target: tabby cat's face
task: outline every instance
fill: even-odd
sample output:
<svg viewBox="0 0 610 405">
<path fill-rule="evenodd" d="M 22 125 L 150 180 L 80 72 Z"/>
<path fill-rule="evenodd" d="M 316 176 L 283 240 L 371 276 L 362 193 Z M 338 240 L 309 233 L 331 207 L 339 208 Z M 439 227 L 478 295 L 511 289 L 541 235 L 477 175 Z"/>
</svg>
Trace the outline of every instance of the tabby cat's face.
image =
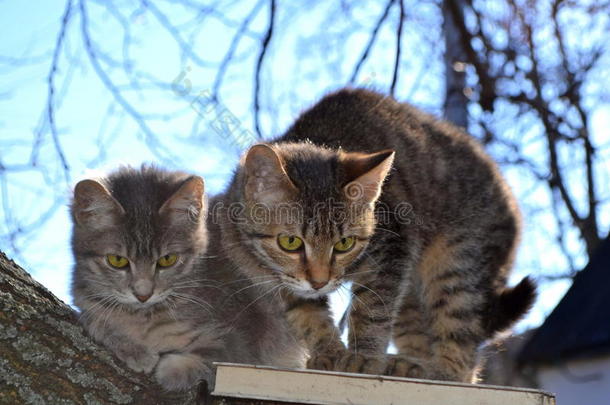
<svg viewBox="0 0 610 405">
<path fill-rule="evenodd" d="M 162 190 L 141 190 L 142 183 L 148 181 L 147 187 L 154 187 L 156 183 L 147 177 L 139 179 L 141 184 L 127 184 L 124 190 L 117 184 L 111 183 L 107 186 L 94 180 L 84 180 L 76 186 L 72 209 L 74 221 L 73 249 L 76 261 L 73 284 L 74 302 L 81 308 L 97 303 L 101 306 L 125 306 L 133 310 L 149 308 L 184 292 L 184 288 L 193 285 L 188 281 L 192 276 L 194 260 L 205 248 L 207 238 L 204 227 L 203 183 L 200 177 L 182 178 L 172 188 L 167 180 L 158 185 Z M 142 173 L 134 172 L 136 176 Z"/>
<path fill-rule="evenodd" d="M 248 235 L 247 245 L 250 252 L 261 263 L 259 267 L 275 277 L 297 295 L 312 298 L 327 294 L 338 288 L 346 276 L 355 272 L 357 266 L 366 254 L 365 249 L 375 229 L 374 204 L 379 195 L 383 181 L 392 165 L 393 151 L 387 151 L 368 155 L 337 152 L 307 144 L 289 144 L 279 146 L 257 145 L 251 148 L 243 163 L 244 177 L 244 193 L 246 208 L 246 221 L 241 224 L 243 234 Z"/>
</svg>

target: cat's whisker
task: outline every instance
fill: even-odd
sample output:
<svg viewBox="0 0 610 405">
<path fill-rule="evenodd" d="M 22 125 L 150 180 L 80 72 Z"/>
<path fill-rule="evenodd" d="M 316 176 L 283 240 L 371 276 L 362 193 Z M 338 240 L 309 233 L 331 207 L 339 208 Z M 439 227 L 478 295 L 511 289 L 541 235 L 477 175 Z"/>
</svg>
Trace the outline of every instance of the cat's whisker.
<svg viewBox="0 0 610 405">
<path fill-rule="evenodd" d="M 262 285 L 263 285 L 274 282 L 276 280 L 265 280 L 267 281 L 258 282 L 242 288 L 236 291 L 227 297 L 227 300 L 234 296 L 235 295 L 245 290 Z"/>
<path fill-rule="evenodd" d="M 370 288 L 365 285 L 352 280 L 352 284 L 353 283 L 361 287 L 366 289 L 375 295 L 380 300 L 384 307 L 385 312 L 389 315 L 390 313 L 385 302 L 381 296 L 376 292 Z"/>
<path fill-rule="evenodd" d="M 238 319 L 240 315 L 257 302 L 262 298 L 266 296 L 282 286 L 282 284 L 279 284 L 274 287 L 260 295 L 243 308 L 234 318 L 236 320 Z"/>
<path fill-rule="evenodd" d="M 352 299 L 356 299 L 364 308 L 367 312 L 370 318 L 374 319 L 374 315 L 368 304 L 365 301 L 365 300 L 352 293 L 351 296 Z"/>
<path fill-rule="evenodd" d="M 113 300 L 108 306 L 106 311 L 99 317 L 104 320 L 103 321 L 102 326 L 105 330 L 106 329 L 106 325 L 110 317 L 113 313 L 115 308 L 121 303 L 117 302 L 119 301 Z"/>
<path fill-rule="evenodd" d="M 197 278 L 195 279 L 188 279 L 180 281 L 175 282 L 174 285 L 179 285 L 183 283 L 205 282 L 210 282 L 214 283 L 218 281 L 215 280 L 206 278 Z"/>
<path fill-rule="evenodd" d="M 80 314 L 79 319 L 83 321 L 87 321 L 90 317 L 94 315 L 102 309 L 103 309 L 105 305 L 114 299 L 113 295 L 109 294 L 105 294 L 105 298 L 98 301 L 90 307 L 87 308 Z"/>
<path fill-rule="evenodd" d="M 202 288 L 213 288 L 219 290 L 221 289 L 217 285 L 205 284 L 193 283 L 195 284 L 188 284 L 184 285 L 172 286 L 172 289 L 177 290 L 182 290 Z"/>
<path fill-rule="evenodd" d="M 266 275 L 262 276 L 257 276 L 249 277 L 238 279 L 228 282 L 221 284 L 221 286 L 227 286 L 232 284 L 239 283 L 245 281 L 251 281 L 263 279 L 274 279 L 277 277 L 274 275 Z"/>
<path fill-rule="evenodd" d="M 339 278 L 340 280 L 343 279 L 349 279 L 350 276 L 354 276 L 364 274 L 371 273 L 375 273 L 379 271 L 378 269 L 373 269 L 371 270 L 367 270 L 361 271 L 345 274 Z"/>
<path fill-rule="evenodd" d="M 354 339 L 354 352 L 358 350 L 357 344 L 357 340 L 356 331 L 353 327 L 353 323 L 351 319 L 350 313 L 351 309 L 351 300 L 350 302 L 346 308 L 345 312 L 342 317 L 345 317 L 347 323 L 347 327 L 350 334 L 351 333 Z M 349 289 L 345 286 L 341 286 L 344 288 L 342 288 L 347 294 L 345 295 L 348 295 L 350 300 L 353 298 L 353 294 L 350 289 Z M 344 328 L 343 330 L 339 330 L 344 333 Z"/>
<path fill-rule="evenodd" d="M 382 268 L 375 258 L 370 253 L 366 252 L 364 252 L 364 254 L 368 259 L 372 261 L 375 267 L 375 270 L 373 271 L 376 271 L 381 268 Z"/>
<path fill-rule="evenodd" d="M 379 230 L 390 233 L 391 234 L 395 236 L 399 237 L 403 236 L 398 233 L 389 229 L 378 226 L 376 226 L 371 229 L 374 231 Z M 358 227 L 356 228 L 350 228 L 353 230 L 360 230 L 365 229 L 363 230 L 368 230 L 369 228 L 362 227 Z"/>
<path fill-rule="evenodd" d="M 206 301 L 198 297 L 192 295 L 180 293 L 171 292 L 169 296 L 192 303 L 197 305 L 206 310 L 208 314 L 213 315 L 211 311 L 215 308 Z"/>
<path fill-rule="evenodd" d="M 92 334 L 96 334 L 101 325 L 100 324 L 103 319 L 103 317 L 114 302 L 114 296 L 108 296 L 106 300 L 100 301 L 100 305 L 99 305 L 90 312 L 89 315 L 90 316 L 96 315 L 96 319 L 91 323 L 92 329 Z"/>
</svg>

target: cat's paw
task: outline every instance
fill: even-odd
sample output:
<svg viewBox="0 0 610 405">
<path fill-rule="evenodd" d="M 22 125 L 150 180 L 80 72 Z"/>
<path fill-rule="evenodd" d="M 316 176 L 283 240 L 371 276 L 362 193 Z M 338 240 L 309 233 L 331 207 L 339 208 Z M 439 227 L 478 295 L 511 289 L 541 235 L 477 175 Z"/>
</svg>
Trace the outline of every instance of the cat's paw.
<svg viewBox="0 0 610 405">
<path fill-rule="evenodd" d="M 337 361 L 335 365 L 335 370 L 343 372 L 354 373 L 372 374 L 376 375 L 381 374 L 385 369 L 386 363 L 383 356 L 379 356 L 369 355 L 351 352 L 347 351 Z"/>
<path fill-rule="evenodd" d="M 334 371 L 334 367 L 336 360 L 338 356 L 336 353 L 323 353 L 321 354 L 312 355 L 307 361 L 306 366 L 309 369 L 329 371 Z"/>
<path fill-rule="evenodd" d="M 421 361 L 406 356 L 396 355 L 389 355 L 386 360 L 382 374 L 390 376 L 414 378 L 428 378 L 426 368 Z"/>
<path fill-rule="evenodd" d="M 315 354 L 307 361 L 307 368 L 320 370 L 372 374 L 380 374 L 384 369 L 385 362 L 383 357 L 356 353 L 346 350 L 332 352 Z"/>
<path fill-rule="evenodd" d="M 190 354 L 178 354 L 172 353 L 163 355 L 160 360 L 155 372 L 155 377 L 157 381 L 165 390 L 172 391 L 180 391 L 187 390 L 194 386 L 201 380 L 211 375 L 212 369 L 198 356 Z"/>
<path fill-rule="evenodd" d="M 117 352 L 117 356 L 126 363 L 128 367 L 137 372 L 150 373 L 155 367 L 159 361 L 159 357 L 158 353 L 151 351 L 145 347 L 140 345 L 131 345 L 120 348 Z"/>
</svg>

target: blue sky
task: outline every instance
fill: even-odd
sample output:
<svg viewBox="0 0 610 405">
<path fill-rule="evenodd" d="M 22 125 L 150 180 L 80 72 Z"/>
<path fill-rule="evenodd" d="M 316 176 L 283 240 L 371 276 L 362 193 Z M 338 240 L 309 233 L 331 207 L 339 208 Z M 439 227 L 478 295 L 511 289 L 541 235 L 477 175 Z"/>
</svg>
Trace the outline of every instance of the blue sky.
<svg viewBox="0 0 610 405">
<path fill-rule="evenodd" d="M 39 2 L 35 5 L 0 0 L 0 157 L 2 164 L 20 168 L 3 177 L 0 198 L 4 209 L 0 216 L 0 235 L 18 224 L 25 227 L 55 204 L 59 204 L 41 228 L 1 248 L 31 271 L 36 278 L 65 301 L 70 303 L 69 286 L 72 259 L 69 247 L 70 226 L 66 207 L 73 183 L 87 175 L 108 171 L 120 164 L 138 165 L 143 162 L 156 162 L 171 169 L 178 168 L 204 175 L 208 193 L 221 192 L 242 150 L 227 131 L 218 131 L 218 115 L 233 115 L 240 131 L 253 131 L 252 106 L 254 66 L 268 13 L 264 5 L 255 10 L 257 3 L 239 3 L 239 7 L 226 7 L 224 16 L 212 16 L 198 23 L 186 8 L 167 2 L 155 2 L 174 24 L 185 27 L 182 40 L 191 44 L 197 53 L 184 55 L 176 44 L 176 39 L 151 12 L 129 7 L 124 20 L 132 38 L 130 47 L 125 46 L 125 28 L 109 6 L 101 0 L 85 2 L 90 22 L 88 28 L 104 70 L 125 101 L 144 115 L 145 129 L 112 96 L 84 49 L 80 14 L 75 14 L 69 24 L 56 78 L 57 124 L 59 139 L 70 166 L 70 177 L 66 181 L 44 116 L 51 54 L 56 40 L 65 3 L 57 1 Z M 262 125 L 268 137 L 285 129 L 299 112 L 329 90 L 344 86 L 367 38 L 365 29 L 353 29 L 381 10 L 354 8 L 352 21 L 335 20 L 333 6 L 314 1 L 311 8 L 294 15 L 290 11 L 298 6 L 283 2 L 277 25 L 280 37 L 269 50 L 263 74 Z M 504 167 L 504 172 L 522 204 L 532 208 L 525 218 L 525 231 L 513 282 L 527 274 L 538 275 L 542 268 L 548 273 L 567 266 L 549 235 L 556 227 L 548 208 L 549 193 L 523 169 Z M 414 57 L 407 55 L 402 60 L 398 97 L 439 115 L 442 104 L 443 83 L 440 47 L 428 46 L 441 38 L 437 29 L 424 30 L 424 17 L 438 18 L 436 7 L 420 5 L 418 11 L 422 21 L 406 25 L 405 38 Z M 393 57 L 393 26 L 386 25 L 355 83 L 387 90 Z M 234 60 L 225 74 L 219 106 L 207 114 L 199 114 L 191 103 L 201 92 L 213 89 L 216 70 L 230 45 L 239 21 L 252 12 L 252 22 L 236 49 Z M 570 285 L 566 280 L 545 284 L 539 302 L 525 324 L 539 324 Z M 609 142 L 609 105 L 598 105 L 590 113 L 597 143 Z M 544 145 L 535 140 L 541 128 L 514 126 L 515 136 L 532 137 L 529 154 L 544 154 Z M 570 249 L 578 253 L 576 267 L 585 265 L 584 247 L 573 231 L 565 234 Z M 31 159 L 32 144 L 39 134 L 41 140 L 36 169 L 21 167 Z M 191 91 L 177 91 L 172 82 L 190 83 Z M 146 130 L 156 135 L 155 147 L 146 141 Z M 320 26 L 328 31 L 328 42 L 320 41 Z M 609 215 L 601 215 L 602 229 L 608 230 Z M 11 62 L 13 58 L 27 58 L 17 66 Z M 579 182 L 582 175 L 574 172 L 572 182 Z"/>
</svg>

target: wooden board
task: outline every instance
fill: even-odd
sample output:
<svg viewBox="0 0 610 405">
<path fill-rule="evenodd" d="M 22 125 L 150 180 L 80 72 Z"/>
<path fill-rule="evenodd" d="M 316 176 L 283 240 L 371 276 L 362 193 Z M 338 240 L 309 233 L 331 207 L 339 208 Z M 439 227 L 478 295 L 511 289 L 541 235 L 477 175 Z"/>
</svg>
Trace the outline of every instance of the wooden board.
<svg viewBox="0 0 610 405">
<path fill-rule="evenodd" d="M 403 404 L 426 405 L 445 405 L 449 404 L 462 405 L 555 405 L 555 397 L 551 394 L 537 390 L 506 387 L 467 384 L 378 376 L 308 370 L 295 370 L 226 363 L 217 363 L 216 383 L 212 395 L 221 401 L 217 404 L 249 405 L 285 403 L 296 404 L 341 405 L 394 405 Z"/>
</svg>

